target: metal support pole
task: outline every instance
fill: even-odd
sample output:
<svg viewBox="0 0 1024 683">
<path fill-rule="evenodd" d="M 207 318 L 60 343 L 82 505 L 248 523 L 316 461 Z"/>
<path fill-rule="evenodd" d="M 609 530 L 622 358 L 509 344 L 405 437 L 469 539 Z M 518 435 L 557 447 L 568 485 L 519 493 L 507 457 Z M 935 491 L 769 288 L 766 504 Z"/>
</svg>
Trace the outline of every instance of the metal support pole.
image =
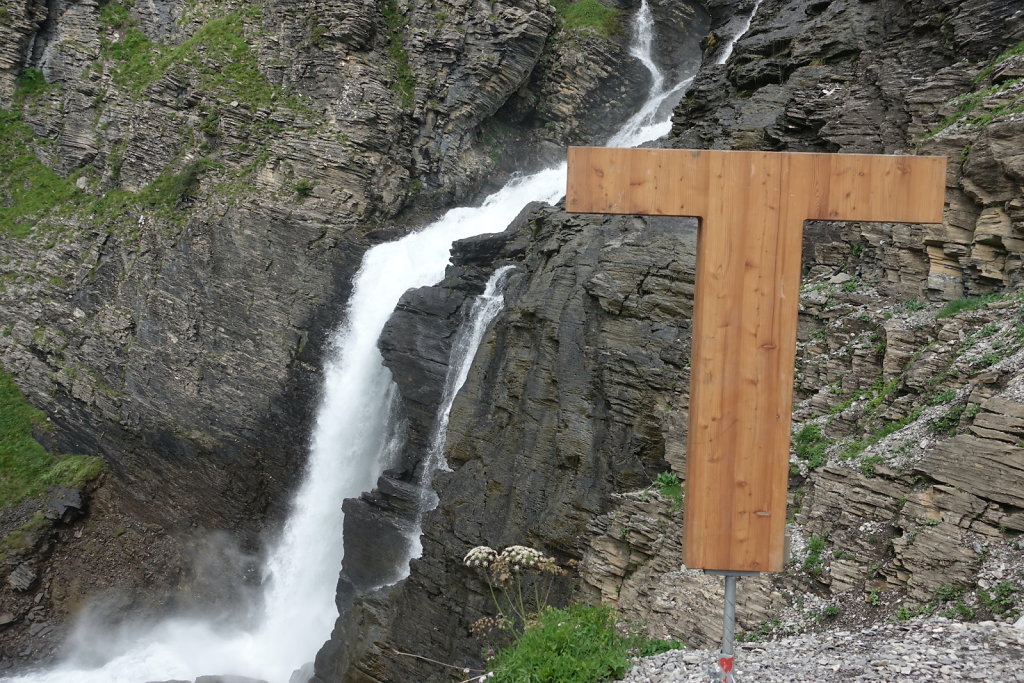
<svg viewBox="0 0 1024 683">
<path fill-rule="evenodd" d="M 735 616 L 737 589 L 737 582 L 740 577 L 757 575 L 758 572 L 742 571 L 732 571 L 704 570 L 705 574 L 712 575 L 722 575 L 725 579 L 725 598 L 722 647 L 718 657 L 717 666 L 711 665 L 711 680 L 715 683 L 737 683 L 733 672 L 734 666 Z"/>
<path fill-rule="evenodd" d="M 738 576 L 734 574 L 725 574 L 725 597 L 722 646 L 719 658 L 719 676 L 717 680 L 723 683 L 734 683 L 733 669 L 734 663 L 735 616 L 736 596 L 736 591 Z"/>
</svg>

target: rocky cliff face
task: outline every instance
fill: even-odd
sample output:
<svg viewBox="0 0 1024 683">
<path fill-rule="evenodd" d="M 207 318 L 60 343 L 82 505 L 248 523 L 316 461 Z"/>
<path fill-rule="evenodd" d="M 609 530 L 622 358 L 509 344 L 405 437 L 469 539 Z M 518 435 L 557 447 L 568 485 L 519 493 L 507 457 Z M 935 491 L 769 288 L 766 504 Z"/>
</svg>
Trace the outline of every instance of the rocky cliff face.
<svg viewBox="0 0 1024 683">
<path fill-rule="evenodd" d="M 15 559 L 40 571 L 31 591 L 3 597 L 4 667 L 18 658 L 44 658 L 81 592 L 46 556 L 80 567 L 122 592 L 150 581 L 216 597 L 188 567 L 182 527 L 228 528 L 244 538 L 275 516 L 302 457 L 318 357 L 363 250 L 535 159 L 553 158 L 564 142 L 600 137 L 637 99 L 616 74 L 639 81 L 621 35 L 571 31 L 548 2 L 322 2 L 311 5 L 83 2 L 17 3 L 0 4 L 0 166 L 2 363 L 57 426 L 54 447 L 105 455 L 112 471 L 93 502 L 94 527 L 58 528 Z M 726 66 L 709 63 L 754 2 L 712 1 L 704 12 L 685 4 L 656 2 L 661 24 L 705 35 L 706 64 L 676 112 L 668 146 L 947 154 L 951 159 L 946 222 L 934 227 L 821 223 L 807 226 L 792 482 L 791 571 L 742 583 L 740 622 L 751 636 L 940 610 L 964 617 L 1005 617 L 1021 606 L 1021 374 L 1022 102 L 1024 11 L 1010 1 L 766 0 Z M 718 639 L 718 584 L 679 565 L 679 511 L 651 483 L 664 470 L 685 477 L 685 418 L 694 226 L 681 222 L 583 218 L 533 206 L 505 234 L 459 243 L 447 281 L 406 297 L 381 345 L 404 393 L 409 449 L 375 492 L 347 503 L 349 551 L 338 595 L 346 614 L 316 663 L 320 680 L 446 680 L 445 672 L 417 656 L 465 667 L 480 664 L 480 647 L 468 626 L 493 610 L 488 586 L 460 560 L 471 546 L 528 543 L 579 569 L 557 585 L 552 600 L 586 597 L 610 602 L 657 634 L 706 645 Z M 369 543 L 400 536 L 413 519 L 418 467 L 451 337 L 471 295 L 498 264 L 514 264 L 505 311 L 491 329 L 453 411 L 446 455 L 453 469 L 435 480 L 440 503 L 424 522 L 423 551 L 407 579 L 387 592 L 373 589 L 395 564 L 398 546 Z M 943 302 L 974 296 L 961 312 L 937 318 Z M 687 54 L 665 51 L 669 71 L 686 66 Z M 139 572 L 110 572 L 111 563 L 140 563 Z"/>
<path fill-rule="evenodd" d="M 278 520 L 305 451 L 310 412 L 318 391 L 317 367 L 328 331 L 336 324 L 362 253 L 372 244 L 405 232 L 454 200 L 463 200 L 566 141 L 584 141 L 630 109 L 634 89 L 621 86 L 616 63 L 635 76 L 640 73 L 613 12 L 604 31 L 571 27 L 547 1 L 515 0 L 484 5 L 460 1 L 275 3 L 83 2 L 19 3 L 0 3 L 0 143 L 4 178 L 0 182 L 0 358 L 33 403 L 45 409 L 55 426 L 53 448 L 104 455 L 110 466 L 103 508 L 111 511 L 110 529 L 159 529 L 179 539 L 198 530 L 228 529 L 250 553 L 266 520 Z M 32 625 L 20 598 L 11 598 L 6 654 L 38 658 L 50 650 L 58 634 L 23 644 Z M 54 626 L 79 603 L 51 597 L 72 593 L 67 575 L 43 567 L 50 554 L 25 555 L 55 587 L 39 595 Z M 160 559 L 135 558 L 150 569 L 116 582 L 118 588 L 134 593 L 148 571 L 188 572 L 189 552 L 181 540 Z M 12 529 L 32 515 L 31 505 L 7 512 Z"/>
<path fill-rule="evenodd" d="M 1017 148 L 1023 138 L 1019 67 L 1024 11 L 1013 3 L 874 2 L 766 0 L 726 66 L 705 65 L 675 114 L 669 145 L 679 147 L 941 154 L 951 157 L 946 220 L 942 226 L 811 223 L 806 229 L 791 492 L 789 570 L 742 581 L 740 619 L 747 639 L 938 611 L 961 618 L 1007 618 L 1021 611 L 1024 584 L 1019 523 L 1022 480 L 1020 427 L 1024 321 L 1019 286 L 1022 179 Z M 655 635 L 708 646 L 720 639 L 720 582 L 682 567 L 679 554 L 680 514 L 652 482 L 666 469 L 684 478 L 689 309 L 693 268 L 692 227 L 635 219 L 589 220 L 544 207 L 525 213 L 504 235 L 457 244 L 451 282 L 409 299 L 446 301 L 464 273 L 515 262 L 504 311 L 493 325 L 453 410 L 446 453 L 453 471 L 435 482 L 441 503 L 425 522 L 422 553 L 402 585 L 361 598 L 351 612 L 356 625 L 317 658 L 322 681 L 346 674 L 346 680 L 445 679 L 443 668 L 408 655 L 422 655 L 458 666 L 476 666 L 486 641 L 474 639 L 469 626 L 494 609 L 486 584 L 460 560 L 473 545 L 531 544 L 567 564 L 578 562 L 578 582 L 563 589 L 615 605 Z M 416 365 L 417 358 L 392 347 L 392 367 Z M 718 31 L 734 7 L 710 7 Z M 722 43 L 714 31 L 704 46 L 708 56 Z M 429 417 L 428 406 L 408 409 Z"/>
</svg>

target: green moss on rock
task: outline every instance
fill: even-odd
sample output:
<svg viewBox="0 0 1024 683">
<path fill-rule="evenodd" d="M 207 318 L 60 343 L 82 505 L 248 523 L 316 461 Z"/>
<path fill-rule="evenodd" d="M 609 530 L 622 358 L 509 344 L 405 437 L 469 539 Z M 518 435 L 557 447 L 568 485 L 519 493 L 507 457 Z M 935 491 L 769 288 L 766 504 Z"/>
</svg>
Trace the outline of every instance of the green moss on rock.
<svg viewBox="0 0 1024 683">
<path fill-rule="evenodd" d="M 22 120 L 19 112 L 0 110 L 0 234 L 18 237 L 26 235 L 42 216 L 52 213 L 55 209 L 74 207 L 81 201 L 83 194 L 71 181 L 60 176 L 42 163 L 32 148 L 49 142 L 38 137 Z"/>
<path fill-rule="evenodd" d="M 12 506 L 29 497 L 41 494 L 47 489 L 54 486 L 80 487 L 101 473 L 105 465 L 103 459 L 92 456 L 54 456 L 33 438 L 33 430 L 45 424 L 46 417 L 27 402 L 9 374 L 0 369 L 0 509 Z"/>
<path fill-rule="evenodd" d="M 584 30 L 594 32 L 605 37 L 611 37 L 622 30 L 621 12 L 616 9 L 607 7 L 596 0 L 579 0 L 575 2 L 570 2 L 566 0 L 554 0 L 553 4 L 562 22 L 563 29 L 571 31 L 576 30 Z"/>
</svg>

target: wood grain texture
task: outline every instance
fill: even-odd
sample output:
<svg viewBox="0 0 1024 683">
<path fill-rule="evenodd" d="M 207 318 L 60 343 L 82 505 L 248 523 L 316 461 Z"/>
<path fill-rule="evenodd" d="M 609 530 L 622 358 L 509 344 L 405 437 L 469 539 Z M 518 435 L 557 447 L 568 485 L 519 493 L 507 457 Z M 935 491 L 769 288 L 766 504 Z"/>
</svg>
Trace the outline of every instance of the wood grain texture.
<svg viewBox="0 0 1024 683">
<path fill-rule="evenodd" d="M 803 222 L 810 219 L 910 222 L 942 222 L 946 158 L 683 150 L 570 148 L 566 209 L 574 212 L 691 216 L 700 218 L 693 327 L 688 456 L 684 522 L 684 560 L 688 567 L 732 571 L 780 571 L 783 566 L 785 519 Z"/>
</svg>

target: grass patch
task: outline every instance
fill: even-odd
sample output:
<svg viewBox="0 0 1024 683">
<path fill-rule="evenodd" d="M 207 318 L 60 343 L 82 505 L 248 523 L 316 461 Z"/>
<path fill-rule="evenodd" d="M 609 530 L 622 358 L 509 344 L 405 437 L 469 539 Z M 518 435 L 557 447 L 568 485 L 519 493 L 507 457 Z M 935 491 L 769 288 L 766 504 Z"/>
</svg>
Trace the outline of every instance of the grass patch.
<svg viewBox="0 0 1024 683">
<path fill-rule="evenodd" d="M 111 0 L 100 7 L 99 18 L 104 28 L 109 29 L 115 29 L 124 27 L 130 23 L 130 11 L 128 6 L 118 0 Z"/>
<path fill-rule="evenodd" d="M 18 112 L 0 110 L 0 199 L 6 197 L 6 201 L 0 201 L 0 233 L 13 237 L 26 237 L 42 219 L 78 214 L 88 216 L 91 222 L 107 222 L 124 215 L 132 206 L 149 209 L 173 221 L 182 221 L 187 217 L 176 209 L 194 196 L 202 175 L 218 166 L 206 157 L 188 161 L 176 169 L 168 169 L 156 177 L 151 184 L 136 193 L 114 189 L 99 197 L 82 192 L 70 179 L 61 177 L 41 162 L 33 149 L 51 142 L 37 136 L 22 120 Z"/>
<path fill-rule="evenodd" d="M 826 546 L 826 538 L 818 536 L 813 536 L 808 540 L 807 549 L 808 552 L 803 561 L 802 566 L 803 571 L 809 575 L 815 577 L 821 576 L 824 572 L 822 556 Z"/>
<path fill-rule="evenodd" d="M 4 537 L 0 539 L 0 556 L 13 552 L 17 552 L 26 550 L 34 545 L 40 533 L 51 525 L 41 511 L 36 511 L 29 520 Z"/>
<path fill-rule="evenodd" d="M 22 99 L 36 95 L 52 87 L 57 87 L 47 83 L 42 71 L 35 67 L 28 67 L 19 74 L 15 82 L 15 90 L 14 95 L 15 99 Z"/>
<path fill-rule="evenodd" d="M 590 31 L 607 38 L 613 36 L 622 31 L 621 11 L 608 7 L 595 0 L 579 0 L 575 2 L 569 2 L 565 0 L 554 0 L 553 4 L 561 20 L 563 29 L 570 31 Z"/>
<path fill-rule="evenodd" d="M 135 97 L 141 97 L 146 88 L 173 70 L 195 81 L 201 90 L 223 100 L 244 103 L 253 109 L 266 108 L 275 103 L 298 107 L 298 102 L 284 96 L 283 90 L 271 84 L 259 69 L 255 53 L 251 49 L 246 38 L 243 16 L 238 11 L 207 21 L 189 38 L 176 46 L 165 46 L 153 42 L 135 26 L 128 13 L 119 3 L 110 2 L 101 13 L 101 20 L 120 30 L 121 38 L 116 42 L 104 41 L 104 56 L 115 64 L 111 74 L 114 81 Z"/>
<path fill-rule="evenodd" d="M 879 455 L 874 455 L 866 458 L 858 464 L 858 469 L 866 476 L 871 477 L 875 476 L 876 471 L 875 466 L 884 462 L 884 458 Z"/>
<path fill-rule="evenodd" d="M 793 436 L 794 451 L 798 458 L 806 462 L 810 469 L 816 469 L 827 461 L 826 451 L 832 441 L 824 436 L 819 425 L 811 424 L 805 426 Z"/>
<path fill-rule="evenodd" d="M 83 194 L 72 182 L 60 176 L 43 164 L 33 150 L 34 146 L 47 142 L 39 139 L 29 127 L 23 122 L 19 113 L 7 110 L 0 110 L 0 201 L 0 232 L 9 236 L 20 237 L 27 235 L 40 217 L 50 212 L 55 208 L 75 205 L 81 198 Z"/>
<path fill-rule="evenodd" d="M 518 637 L 512 645 L 499 651 L 493 663 L 494 681 L 498 683 L 537 683 L 555 681 L 562 683 L 588 683 L 621 678 L 631 665 L 630 657 L 638 654 L 644 656 L 682 647 L 681 643 L 670 641 L 652 641 L 642 637 L 622 634 L 616 627 L 617 615 L 613 609 L 604 605 L 593 606 L 574 604 L 564 609 L 547 608 L 539 613 L 534 621 Z"/>
<path fill-rule="evenodd" d="M 672 472 L 662 472 L 656 478 L 654 483 L 661 494 L 671 502 L 672 511 L 681 510 L 683 502 L 683 494 L 682 485 L 677 475 Z"/>
<path fill-rule="evenodd" d="M 933 420 L 931 425 L 935 432 L 951 435 L 955 435 L 962 416 L 965 410 L 965 405 L 953 407 L 943 415 Z"/>
<path fill-rule="evenodd" d="M 972 311 L 979 310 L 994 302 L 1002 300 L 1004 297 L 1002 294 L 995 293 L 977 297 L 972 297 L 954 300 L 947 303 L 936 314 L 936 319 L 951 317 L 965 311 Z"/>
<path fill-rule="evenodd" d="M 974 78 L 974 82 L 978 83 L 987 79 L 999 64 L 1015 56 L 1024 55 L 1024 41 L 1021 41 L 998 56 L 987 66 L 980 71 Z"/>
<path fill-rule="evenodd" d="M 217 166 L 207 157 L 201 157 L 187 162 L 179 172 L 165 172 L 156 177 L 152 183 L 138 194 L 143 203 L 155 208 L 164 207 L 174 207 L 192 198 L 197 190 L 200 176 L 205 172 Z"/>
<path fill-rule="evenodd" d="M 928 133 L 925 138 L 931 137 L 952 126 L 960 124 L 975 126 L 983 126 L 1000 116 L 1019 112 L 1024 109 L 1024 92 L 1018 94 L 1009 101 L 985 111 L 979 115 L 971 115 L 985 101 L 1023 83 L 1024 79 L 1015 79 L 991 87 L 984 90 L 962 95 L 952 101 L 957 107 L 956 111 L 938 124 L 935 130 Z"/>
<path fill-rule="evenodd" d="M 1016 607 L 1017 587 L 1011 582 L 1004 581 L 994 586 L 991 592 L 980 587 L 975 591 L 976 607 L 966 601 L 968 590 L 965 586 L 942 585 L 934 593 L 931 600 L 924 604 L 914 607 L 901 607 L 893 618 L 898 621 L 905 621 L 920 615 L 929 615 L 937 613 L 947 618 L 965 621 L 976 621 L 979 617 L 986 618 L 986 614 L 1003 619 L 1015 620 L 1021 612 Z"/>
<path fill-rule="evenodd" d="M 28 403 L 10 376 L 6 372 L 0 371 L 0 508 L 5 508 L 16 504 L 26 498 L 40 494 L 52 486 L 80 487 L 101 472 L 104 466 L 103 460 L 97 457 L 83 456 L 69 456 L 57 457 L 50 454 L 32 437 L 33 429 L 46 424 L 44 415 Z"/>
<path fill-rule="evenodd" d="M 1013 618 L 1018 616 L 1020 612 L 1016 608 L 1018 588 L 1012 583 L 1004 580 L 996 585 L 991 592 L 983 588 L 978 588 L 976 592 L 979 604 L 990 611 L 993 615 Z"/>
<path fill-rule="evenodd" d="M 388 29 L 388 53 L 394 68 L 394 79 L 392 88 L 396 93 L 402 106 L 409 109 L 415 103 L 414 95 L 416 79 L 409 62 L 409 57 L 404 44 L 405 30 L 408 20 L 399 10 L 396 0 L 384 0 L 381 6 L 381 12 Z"/>
<path fill-rule="evenodd" d="M 961 124 L 980 126 L 986 125 L 999 116 L 1024 112 L 1024 91 L 1018 94 L 1007 102 L 992 108 L 979 115 L 973 115 L 976 109 L 986 100 L 1024 83 L 1024 79 L 1014 79 L 993 86 L 983 90 L 962 95 L 950 102 L 956 106 L 956 111 L 938 124 L 936 128 L 925 135 L 922 139 L 928 139 L 954 125 Z M 974 79 L 975 85 L 987 81 L 997 66 L 1008 59 L 1017 56 L 1024 55 L 1024 40 L 998 56 L 979 72 Z"/>
</svg>

